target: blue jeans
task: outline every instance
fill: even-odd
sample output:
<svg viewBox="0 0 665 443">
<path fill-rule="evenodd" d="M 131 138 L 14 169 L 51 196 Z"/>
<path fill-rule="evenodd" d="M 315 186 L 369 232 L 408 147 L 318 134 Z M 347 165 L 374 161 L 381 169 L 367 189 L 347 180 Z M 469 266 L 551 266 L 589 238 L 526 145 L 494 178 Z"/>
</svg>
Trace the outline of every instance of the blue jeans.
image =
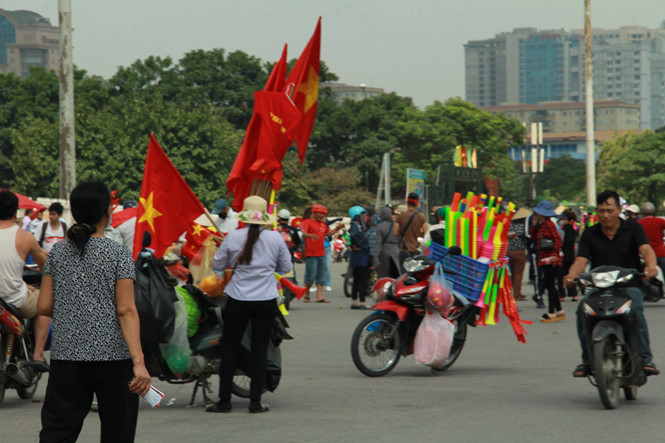
<svg viewBox="0 0 665 443">
<path fill-rule="evenodd" d="M 326 258 L 325 256 L 317 256 L 315 257 L 306 257 L 305 260 L 306 269 L 305 276 L 305 284 L 310 285 L 315 284 L 323 286 L 325 285 L 325 278 L 326 266 L 325 262 Z"/>
<path fill-rule="evenodd" d="M 639 338 L 639 350 L 643 363 L 650 362 L 653 358 L 650 348 L 650 343 L 647 323 L 644 314 L 644 294 L 640 288 L 632 286 L 625 288 L 629 296 L 632 300 L 632 306 L 635 310 L 635 316 L 640 335 Z M 583 305 L 590 295 L 597 291 L 593 289 L 585 294 L 580 301 L 577 310 L 577 328 L 578 336 L 582 350 L 582 362 L 589 363 L 588 350 L 585 345 L 585 332 L 583 324 L 583 320 L 584 312 Z"/>
<path fill-rule="evenodd" d="M 325 286 L 330 287 L 331 285 L 331 267 L 332 251 L 330 245 L 329 245 L 325 247 L 326 257 L 325 255 L 326 265 L 326 269 Z"/>
</svg>

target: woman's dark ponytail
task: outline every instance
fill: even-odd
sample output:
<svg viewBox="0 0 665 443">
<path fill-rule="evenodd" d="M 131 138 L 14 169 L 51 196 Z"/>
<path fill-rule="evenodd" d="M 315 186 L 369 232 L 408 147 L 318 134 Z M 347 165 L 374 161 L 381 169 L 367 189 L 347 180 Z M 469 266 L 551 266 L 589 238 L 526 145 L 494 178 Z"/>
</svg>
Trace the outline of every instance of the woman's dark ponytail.
<svg viewBox="0 0 665 443">
<path fill-rule="evenodd" d="M 86 245 L 92 234 L 96 233 L 96 226 L 108 212 L 110 205 L 110 194 L 106 185 L 100 181 L 93 180 L 80 183 L 73 189 L 70 195 L 70 204 L 73 217 L 76 222 L 67 232 L 68 239 L 73 242 L 81 254 L 84 253 Z"/>
<path fill-rule="evenodd" d="M 96 231 L 96 226 L 91 226 L 85 223 L 75 224 L 68 230 L 67 234 L 67 238 L 72 241 L 78 250 L 80 254 L 84 254 L 85 247 L 92 234 Z"/>
<path fill-rule="evenodd" d="M 247 239 L 243 249 L 238 256 L 237 261 L 237 265 L 244 264 L 248 265 L 251 263 L 253 255 L 253 248 L 260 235 L 262 227 L 261 225 L 253 224 L 249 225 Z"/>
</svg>

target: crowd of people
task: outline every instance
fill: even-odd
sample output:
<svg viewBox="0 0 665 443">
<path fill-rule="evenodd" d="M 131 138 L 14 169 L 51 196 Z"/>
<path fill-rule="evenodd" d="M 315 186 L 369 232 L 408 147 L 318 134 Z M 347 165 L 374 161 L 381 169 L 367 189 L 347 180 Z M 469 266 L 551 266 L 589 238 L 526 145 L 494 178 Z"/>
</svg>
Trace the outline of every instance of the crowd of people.
<svg viewBox="0 0 665 443">
<path fill-rule="evenodd" d="M 140 344 L 138 316 L 133 296 L 134 264 L 125 238 L 110 227 L 113 213 L 110 195 L 104 183 L 91 181 L 76 186 L 69 199 L 75 224 L 70 228 L 62 217 L 64 208 L 60 203 L 52 203 L 46 211 L 28 210 L 20 222 L 17 217 L 18 201 L 13 193 L 0 190 L 0 296 L 28 318 L 34 318 L 35 346 L 32 357 L 42 371 L 51 373 L 42 412 L 42 441 L 56 441 L 77 436 L 94 395 L 98 395 L 103 438 L 132 441 L 136 426 L 137 398 L 151 387 Z M 330 266 L 334 241 L 339 239 L 348 250 L 349 271 L 353 276 L 350 309 L 366 309 L 371 271 L 379 277 L 398 277 L 406 258 L 422 253 L 430 241 L 440 242 L 445 225 L 445 208 L 435 208 L 431 227 L 419 207 L 419 195 L 409 193 L 406 206 L 394 208 L 350 207 L 348 227 L 341 218 L 329 219 L 326 206 L 314 203 L 296 226 L 288 209 L 280 209 L 275 216 L 268 212 L 267 200 L 253 195 L 244 200 L 242 212 L 234 212 L 225 199 L 216 200 L 212 212 L 217 230 L 225 236 L 213 259 L 213 269 L 220 273 L 232 269 L 224 290 L 228 300 L 224 313 L 223 362 L 221 366 L 219 400 L 207 410 L 211 412 L 231 412 L 231 382 L 237 361 L 243 330 L 252 323 L 252 378 L 249 411 L 253 413 L 267 412 L 270 408 L 261 402 L 267 345 L 270 334 L 270 318 L 276 315 L 278 293 L 274 272 L 295 278 L 294 263 L 300 254 L 305 264 L 305 303 L 310 302 L 310 289 L 317 303 L 331 303 L 323 294 L 330 289 Z M 655 217 L 655 206 L 648 201 L 640 206 L 624 204 L 614 190 L 600 193 L 594 215 L 576 213 L 569 207 L 557 212 L 551 202 L 543 199 L 531 211 L 522 207 L 512 217 L 507 251 L 515 301 L 527 300 L 522 283 L 527 265 L 534 288 L 533 301 L 541 308 L 548 308 L 540 320 L 546 324 L 567 319 L 561 303 L 566 299 L 579 300 L 573 281 L 589 264 L 593 267 L 606 264 L 642 269 L 647 279 L 655 277 L 665 269 L 665 219 Z M 641 337 L 640 350 L 645 374 L 658 374 L 650 348 L 641 290 L 635 287 L 629 290 L 637 315 Z M 31 258 L 43 272 L 41 292 L 22 282 L 22 266 Z M 589 375 L 588 353 L 582 344 L 582 362 L 573 373 L 577 377 Z M 50 366 L 44 357 L 44 348 L 51 320 L 53 325 Z M 581 308 L 577 308 L 577 324 L 580 343 L 584 343 Z M 92 304 L 97 308 L 94 315 L 82 316 Z M 128 200 L 124 208 L 137 206 Z"/>
</svg>

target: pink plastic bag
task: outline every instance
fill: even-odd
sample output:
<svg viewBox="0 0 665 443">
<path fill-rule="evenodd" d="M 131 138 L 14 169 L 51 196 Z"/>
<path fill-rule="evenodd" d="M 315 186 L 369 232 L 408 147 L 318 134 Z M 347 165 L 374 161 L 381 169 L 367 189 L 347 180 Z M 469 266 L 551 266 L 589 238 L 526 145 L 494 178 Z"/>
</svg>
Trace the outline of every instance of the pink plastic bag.
<svg viewBox="0 0 665 443">
<path fill-rule="evenodd" d="M 416 363 L 418 363 L 436 368 L 442 367 L 446 362 L 449 356 L 453 338 L 455 327 L 453 323 L 443 317 L 437 312 L 428 309 L 417 331 L 414 342 L 414 356 Z"/>
<path fill-rule="evenodd" d="M 449 309 L 453 306 L 454 300 L 452 293 L 453 288 L 451 283 L 446 278 L 441 264 L 437 262 L 435 270 L 431 278 L 427 295 L 427 301 L 429 306 L 445 316 L 447 316 Z"/>
</svg>

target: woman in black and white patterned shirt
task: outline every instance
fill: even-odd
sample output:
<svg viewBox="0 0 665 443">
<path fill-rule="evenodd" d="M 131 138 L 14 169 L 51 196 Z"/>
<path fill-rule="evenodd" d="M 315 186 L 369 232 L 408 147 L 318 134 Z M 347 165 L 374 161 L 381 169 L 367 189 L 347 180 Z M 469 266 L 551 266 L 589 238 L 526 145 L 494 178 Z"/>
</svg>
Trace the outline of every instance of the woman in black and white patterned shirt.
<svg viewBox="0 0 665 443">
<path fill-rule="evenodd" d="M 93 393 L 97 395 L 101 424 L 101 442 L 130 442 L 134 440 L 138 410 L 138 394 L 146 394 L 150 386 L 150 376 L 145 366 L 140 342 L 139 319 L 135 305 L 133 288 L 135 273 L 131 252 L 124 246 L 104 237 L 103 233 L 111 214 L 109 190 L 103 183 L 91 181 L 78 184 L 70 195 L 71 211 L 77 223 L 69 229 L 66 240 L 54 245 L 44 266 L 42 285 L 38 303 L 38 313 L 53 317 L 53 324 L 50 373 L 41 415 L 42 421 L 41 442 L 72 441 L 76 440 L 92 402 Z"/>
</svg>

